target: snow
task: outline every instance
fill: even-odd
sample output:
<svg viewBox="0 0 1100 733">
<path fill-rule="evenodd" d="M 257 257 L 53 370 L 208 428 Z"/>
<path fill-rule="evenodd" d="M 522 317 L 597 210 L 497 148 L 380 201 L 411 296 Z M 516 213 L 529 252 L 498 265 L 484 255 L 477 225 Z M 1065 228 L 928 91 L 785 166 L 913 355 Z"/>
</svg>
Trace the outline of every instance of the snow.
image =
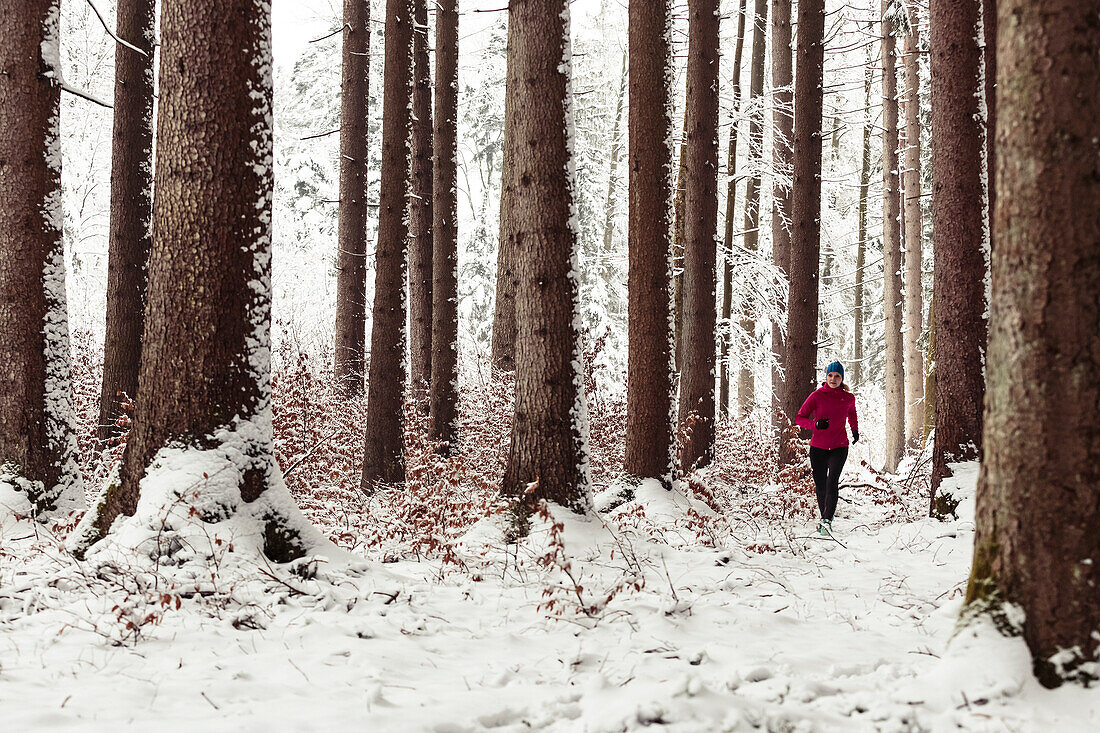
<svg viewBox="0 0 1100 733">
<path fill-rule="evenodd" d="M 164 450 L 147 480 L 138 513 L 115 528 L 132 553 L 95 553 L 80 563 L 65 553 L 59 534 L 7 511 L 0 530 L 0 715 L 9 730 L 324 730 L 352 728 L 391 731 L 753 731 L 1085 731 L 1100 725 L 1100 694 L 1077 686 L 1045 691 L 1031 676 L 1029 652 L 1019 638 L 1005 638 L 985 622 L 956 629 L 973 536 L 972 503 L 955 522 L 897 521 L 868 494 L 846 488 L 836 524 L 846 546 L 810 536 L 810 521 L 756 525 L 746 517 L 718 547 L 705 547 L 685 522 L 689 506 L 707 510 L 701 502 L 643 481 L 634 500 L 602 515 L 583 518 L 555 506 L 534 522 L 531 540 L 505 547 L 494 519 L 481 520 L 459 546 L 466 569 L 409 560 L 379 564 L 329 549 L 286 566 L 263 562 L 249 518 L 196 522 L 185 505 L 216 514 L 218 506 L 238 501 L 234 457 L 223 448 L 207 452 Z M 192 500 L 179 501 L 180 486 L 202 485 Z M 19 496 L 0 487 L 0 503 Z"/>
</svg>

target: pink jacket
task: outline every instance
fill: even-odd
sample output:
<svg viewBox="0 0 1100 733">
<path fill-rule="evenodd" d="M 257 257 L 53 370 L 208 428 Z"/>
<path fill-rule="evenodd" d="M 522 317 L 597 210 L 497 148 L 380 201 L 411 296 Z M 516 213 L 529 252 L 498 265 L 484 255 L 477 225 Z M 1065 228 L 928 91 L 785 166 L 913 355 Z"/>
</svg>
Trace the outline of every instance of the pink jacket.
<svg viewBox="0 0 1100 733">
<path fill-rule="evenodd" d="M 847 446 L 849 442 L 845 424 L 846 420 L 850 424 L 853 431 L 858 431 L 858 423 L 854 395 L 840 387 L 834 389 L 823 384 L 806 399 L 796 417 L 797 426 L 814 431 L 810 443 L 811 447 L 830 449 Z M 829 427 L 824 430 L 815 430 L 815 422 L 823 418 L 829 418 Z"/>
</svg>

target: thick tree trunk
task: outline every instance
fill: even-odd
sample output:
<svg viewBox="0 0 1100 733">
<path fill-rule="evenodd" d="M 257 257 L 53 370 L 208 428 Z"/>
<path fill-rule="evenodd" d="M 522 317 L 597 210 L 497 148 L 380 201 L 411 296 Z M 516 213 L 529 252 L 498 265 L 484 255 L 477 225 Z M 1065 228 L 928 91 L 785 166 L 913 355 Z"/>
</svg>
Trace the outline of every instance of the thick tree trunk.
<svg viewBox="0 0 1100 733">
<path fill-rule="evenodd" d="M 70 369 L 62 231 L 60 145 L 59 139 L 60 71 L 54 65 L 59 61 L 59 2 L 55 0 L 0 0 L 0 109 L 0 250 L 0 400 L 0 479 L 22 489 L 39 511 L 79 508 L 83 501 L 70 406 Z"/>
<path fill-rule="evenodd" d="M 763 92 L 764 63 L 768 5 L 766 0 L 755 0 L 753 47 L 748 107 L 751 111 L 748 140 L 748 156 L 753 174 L 747 184 L 745 202 L 744 227 L 744 256 L 751 262 L 756 259 L 759 237 L 759 214 L 762 160 L 763 156 L 763 108 L 756 109 Z M 752 352 L 741 354 L 738 384 L 738 402 L 740 415 L 745 418 L 755 405 L 755 382 L 751 367 Z M 753 344 L 756 329 L 755 306 L 747 290 L 743 294 L 740 327 Z"/>
<path fill-rule="evenodd" d="M 1100 138 L 1100 57 L 1100 33 L 1094 1 L 1060 0 L 1040 4 L 1019 0 L 999 0 L 998 45 L 997 206 L 995 213 L 984 454 L 978 485 L 974 563 L 967 595 L 970 610 L 1005 617 L 1002 602 L 1020 607 L 1009 619 L 1023 618 L 1022 633 L 1032 653 L 1037 679 L 1049 688 L 1070 680 L 1091 684 L 1097 679 L 1094 660 L 1100 648 L 1100 588 L 1095 560 L 1100 556 L 1100 428 L 1096 407 L 1100 402 L 1100 313 L 1096 295 L 1100 290 L 1100 166 L 1096 139 Z"/>
<path fill-rule="evenodd" d="M 817 373 L 817 330 L 818 320 L 821 186 L 824 25 L 824 0 L 800 0 L 798 8 L 797 75 L 794 104 L 793 182 L 791 199 L 792 225 L 789 278 L 786 400 L 785 416 L 789 424 L 814 386 Z M 780 464 L 787 465 L 794 459 L 789 439 L 780 439 Z"/>
<path fill-rule="evenodd" d="M 923 330 L 921 273 L 922 265 L 921 168 L 921 152 L 919 110 L 919 51 L 916 13 L 910 13 L 909 28 L 904 48 L 905 92 L 905 125 L 904 180 L 905 253 L 904 260 L 905 282 L 905 354 L 906 440 L 911 447 L 919 446 L 924 420 L 924 377 L 923 356 L 918 342 Z"/>
<path fill-rule="evenodd" d="M 792 174 L 793 158 L 793 63 L 791 22 L 792 8 L 791 0 L 771 0 L 771 82 L 773 98 L 773 137 L 772 166 L 774 179 L 771 220 L 772 254 L 774 267 L 785 277 L 790 273 L 791 222 L 791 187 L 788 182 Z M 773 425 L 782 429 L 786 423 L 785 406 L 786 345 L 783 336 L 783 323 L 773 322 L 771 328 L 771 346 L 776 365 L 772 372 Z"/>
<path fill-rule="evenodd" d="M 513 0 L 509 7 L 509 32 L 515 48 L 513 72 L 507 92 L 520 114 L 515 114 L 512 178 L 515 233 L 517 245 L 515 414 L 503 492 L 513 498 L 517 532 L 525 531 L 527 517 L 541 498 L 584 514 L 590 507 L 585 399 L 580 371 L 581 351 L 575 316 L 579 307 L 579 284 L 574 262 L 578 245 L 574 221 L 571 127 L 569 12 L 566 0 Z"/>
<path fill-rule="evenodd" d="M 881 0 L 881 15 L 883 88 L 883 213 L 885 385 L 885 471 L 895 472 L 904 452 L 905 408 L 905 385 L 902 329 L 903 325 L 903 293 L 901 275 L 901 245 L 898 140 L 898 111 L 894 23 L 889 14 L 890 0 Z"/>
<path fill-rule="evenodd" d="M 345 397 L 362 394 L 365 368 L 366 298 L 366 246 L 368 211 L 367 189 L 368 185 L 368 92 L 370 47 L 370 0 L 344 0 L 344 23 L 342 71 L 340 144 L 340 192 L 337 254 L 336 258 L 337 286 L 335 337 L 335 381 Z"/>
<path fill-rule="evenodd" d="M 873 73 L 873 67 L 869 62 L 865 74 L 865 113 L 862 130 L 862 154 L 858 208 L 857 251 L 854 296 L 854 318 L 853 359 L 846 378 L 855 388 L 860 385 L 863 370 L 864 354 L 864 269 L 866 265 L 866 246 L 868 234 L 867 220 L 871 165 L 871 144 L 872 134 L 869 114 Z"/>
<path fill-rule="evenodd" d="M 635 478 L 656 478 L 669 487 L 674 476 L 672 334 L 670 329 L 671 291 L 671 257 L 672 147 L 670 137 L 673 123 L 670 109 L 672 66 L 671 21 L 672 11 L 669 0 L 636 0 L 629 5 L 629 103 L 628 107 L 629 173 L 628 272 L 629 324 L 627 399 L 627 424 L 624 473 Z"/>
<path fill-rule="evenodd" d="M 458 21 L 457 0 L 439 0 L 436 16 L 436 69 L 434 156 L 433 167 L 433 278 L 431 386 L 430 395 L 431 437 L 442 443 L 443 450 L 448 452 L 457 435 L 458 370 L 457 254 L 458 248 L 457 215 L 457 161 Z"/>
<path fill-rule="evenodd" d="M 152 254 L 150 258 L 147 313 L 134 426 L 123 460 L 119 484 L 108 487 L 92 515 L 85 541 L 104 536 L 118 514 L 134 514 L 140 497 L 140 483 L 159 451 L 170 444 L 200 450 L 221 449 L 236 457 L 240 497 L 220 494 L 209 511 L 220 520 L 248 509 L 264 523 L 264 553 L 274 561 L 287 561 L 303 554 L 302 538 L 287 523 L 290 516 L 280 502 L 257 502 L 270 488 L 282 488 L 272 442 L 270 391 L 270 292 L 272 176 L 272 101 L 270 13 L 250 0 L 183 0 L 164 4 L 161 16 L 161 55 Z M 240 20 L 227 26 L 222 23 L 226 17 Z"/>
<path fill-rule="evenodd" d="M 515 368 L 515 346 L 516 330 L 515 297 L 516 280 L 515 265 L 518 254 L 515 239 L 513 188 L 513 165 L 515 137 L 515 106 L 512 94 L 506 92 L 504 103 L 504 132 L 502 150 L 498 256 L 491 352 L 492 365 L 495 372 L 512 372 Z M 509 24 L 506 70 L 506 89 L 516 89 L 521 81 L 514 77 L 516 48 Z"/>
<path fill-rule="evenodd" d="M 427 412 L 429 406 L 427 400 L 431 376 L 432 334 L 433 239 L 432 166 L 433 144 L 432 139 L 432 92 L 428 37 L 427 0 L 414 0 L 414 73 L 412 139 L 412 195 L 409 202 L 409 313 L 410 385 L 419 407 Z"/>
<path fill-rule="evenodd" d="M 686 109 L 686 172 L 684 210 L 684 345 L 680 384 L 679 423 L 684 426 L 692 415 L 693 422 L 681 445 L 680 468 L 685 473 L 711 463 L 714 446 L 716 334 L 716 246 L 717 224 L 719 13 L 717 0 L 689 0 L 689 36 Z"/>
<path fill-rule="evenodd" d="M 118 43 L 115 49 L 115 78 L 111 178 L 111 222 L 109 236 L 103 379 L 100 404 L 98 438 L 102 446 L 124 431 L 116 424 L 122 413 L 121 399 L 136 397 L 144 316 L 147 267 L 152 235 L 155 0 L 120 0 L 116 12 L 116 35 L 143 51 L 144 55 Z"/>
<path fill-rule="evenodd" d="M 728 416 L 730 399 L 729 353 L 732 334 L 733 246 L 733 237 L 736 203 L 736 164 L 738 121 L 741 99 L 741 76 L 744 39 L 745 13 L 746 0 L 740 0 L 737 15 L 737 27 L 732 82 L 731 118 L 727 160 L 727 183 L 725 215 L 721 320 L 721 336 L 719 394 L 718 409 L 721 416 Z"/>
<path fill-rule="evenodd" d="M 412 0 L 387 0 L 383 122 L 383 148 L 378 239 L 376 250 L 375 300 L 373 314 L 365 437 L 365 452 L 362 488 L 369 493 L 378 483 L 403 484 L 405 469 L 404 459 L 403 410 L 406 376 L 405 364 L 406 328 L 405 288 L 406 280 L 406 249 L 409 236 L 408 209 L 406 196 L 411 164 L 410 137 L 413 58 Z"/>
<path fill-rule="evenodd" d="M 979 99 L 982 58 L 977 39 L 980 6 L 976 1 L 930 0 L 931 55 L 932 145 L 933 193 L 932 204 L 934 263 L 934 326 L 936 333 L 936 421 L 932 479 L 934 512 L 935 494 L 943 478 L 950 475 L 949 463 L 979 458 L 982 440 L 983 369 L 986 335 L 985 276 L 987 265 L 984 249 L 983 150 L 984 126 L 980 114 Z"/>
<path fill-rule="evenodd" d="M 982 0 L 983 49 L 982 53 L 983 67 L 983 94 L 985 109 L 985 161 L 986 191 L 988 226 L 992 233 L 992 219 L 995 207 L 997 190 L 994 184 L 995 156 L 996 102 L 997 54 L 997 0 Z"/>
</svg>

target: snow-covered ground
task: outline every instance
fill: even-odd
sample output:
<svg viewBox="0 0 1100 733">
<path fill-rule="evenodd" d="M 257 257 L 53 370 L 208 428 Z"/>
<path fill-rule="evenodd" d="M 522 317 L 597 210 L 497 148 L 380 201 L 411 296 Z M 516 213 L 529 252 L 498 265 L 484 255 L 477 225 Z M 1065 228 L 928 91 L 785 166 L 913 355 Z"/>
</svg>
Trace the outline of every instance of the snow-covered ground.
<svg viewBox="0 0 1100 733">
<path fill-rule="evenodd" d="M 1036 685 L 1024 644 L 981 627 L 953 635 L 971 559 L 973 501 L 964 501 L 957 523 L 899 519 L 866 490 L 846 488 L 836 523 L 840 543 L 811 536 L 811 521 L 763 522 L 747 513 L 731 522 L 731 534 L 708 548 L 690 518 L 710 511 L 699 502 L 643 484 L 634 501 L 589 521 L 554 510 L 520 547 L 505 545 L 494 519 L 476 524 L 457 549 L 466 567 L 410 559 L 384 563 L 341 557 L 273 567 L 219 543 L 216 531 L 204 552 L 192 534 L 154 561 L 95 554 L 78 563 L 44 526 L 9 516 L 0 528 L 0 715 L 3 730 L 162 731 L 573 731 L 1087 731 L 1100 729 L 1100 693 L 1072 686 L 1050 692 Z M 19 497 L 9 491 L 0 500 L 17 509 Z"/>
</svg>

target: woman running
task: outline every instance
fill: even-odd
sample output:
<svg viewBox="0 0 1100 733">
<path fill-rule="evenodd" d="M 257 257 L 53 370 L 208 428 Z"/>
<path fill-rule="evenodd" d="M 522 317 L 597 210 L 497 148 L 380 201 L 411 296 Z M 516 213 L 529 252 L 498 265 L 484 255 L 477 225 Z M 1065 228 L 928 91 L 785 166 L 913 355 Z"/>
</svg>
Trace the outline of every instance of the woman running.
<svg viewBox="0 0 1100 733">
<path fill-rule="evenodd" d="M 832 522 L 838 499 L 838 487 L 840 478 L 849 450 L 846 422 L 852 426 L 852 442 L 858 442 L 859 436 L 855 397 L 843 381 L 844 370 L 840 361 L 833 361 L 826 369 L 826 381 L 806 399 L 796 417 L 796 422 L 799 427 L 813 431 L 809 453 L 821 518 L 816 531 L 823 536 L 830 536 Z"/>
</svg>

